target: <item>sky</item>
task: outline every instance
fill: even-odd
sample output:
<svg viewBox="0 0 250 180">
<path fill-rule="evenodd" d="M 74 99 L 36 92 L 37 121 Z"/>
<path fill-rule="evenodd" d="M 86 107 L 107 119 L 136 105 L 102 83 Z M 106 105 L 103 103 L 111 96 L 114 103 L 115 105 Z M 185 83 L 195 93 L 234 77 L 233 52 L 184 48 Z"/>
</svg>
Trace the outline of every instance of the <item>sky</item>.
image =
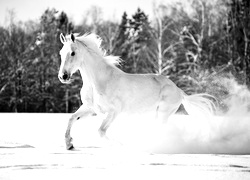
<svg viewBox="0 0 250 180">
<path fill-rule="evenodd" d="M 92 5 L 96 5 L 102 8 L 103 12 L 104 19 L 109 19 L 115 21 L 120 21 L 122 15 L 125 10 L 129 15 L 135 14 L 134 13 L 139 6 L 147 14 L 152 15 L 152 7 L 153 1 L 167 3 L 174 0 L 66 0 L 7 0 L 0 0 L 0 25 L 4 25 L 6 22 L 6 15 L 8 10 L 14 10 L 16 17 L 16 21 L 38 20 L 42 14 L 47 8 L 51 8 L 53 7 L 60 11 L 64 11 L 69 17 L 76 24 L 80 23 L 83 18 L 84 14 Z"/>
</svg>

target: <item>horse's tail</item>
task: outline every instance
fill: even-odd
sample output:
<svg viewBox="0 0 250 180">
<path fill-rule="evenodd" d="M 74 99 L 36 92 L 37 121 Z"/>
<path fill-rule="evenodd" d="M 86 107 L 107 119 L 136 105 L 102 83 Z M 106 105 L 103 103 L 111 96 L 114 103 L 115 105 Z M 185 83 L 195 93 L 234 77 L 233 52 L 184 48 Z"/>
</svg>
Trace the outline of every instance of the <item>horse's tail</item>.
<svg viewBox="0 0 250 180">
<path fill-rule="evenodd" d="M 216 106 L 213 100 L 217 101 L 215 100 L 217 99 L 213 96 L 205 93 L 190 95 L 188 95 L 183 92 L 182 91 L 183 97 L 182 104 L 189 115 L 196 115 L 209 116 L 214 115 L 215 109 L 216 111 Z"/>
</svg>

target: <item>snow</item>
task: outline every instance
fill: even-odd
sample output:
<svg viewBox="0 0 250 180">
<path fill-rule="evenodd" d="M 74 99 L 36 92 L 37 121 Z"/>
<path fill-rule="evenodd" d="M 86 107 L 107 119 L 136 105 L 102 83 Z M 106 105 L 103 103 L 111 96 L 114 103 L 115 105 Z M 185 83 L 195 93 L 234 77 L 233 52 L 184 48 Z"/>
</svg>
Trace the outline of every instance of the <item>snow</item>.
<svg viewBox="0 0 250 180">
<path fill-rule="evenodd" d="M 192 179 L 228 179 L 226 180 L 235 179 L 246 180 L 250 178 L 250 156 L 243 156 L 199 154 L 151 154 L 135 152 L 125 150 L 109 148 L 80 148 L 76 151 L 67 151 L 61 148 L 57 149 L 52 149 L 49 151 L 39 150 L 35 148 L 16 148 L 6 149 L 0 149 L 0 179 L 72 179 L 107 179 L 111 180 L 122 179 Z"/>
<path fill-rule="evenodd" d="M 209 119 L 203 119 L 199 117 L 195 117 L 184 115 L 174 115 L 165 123 L 155 121 L 149 114 L 130 116 L 124 115 L 119 117 L 110 127 L 107 132 L 108 140 L 101 138 L 98 133 L 98 129 L 104 117 L 94 117 L 78 121 L 73 125 L 71 133 L 75 147 L 92 147 L 115 146 L 120 146 L 129 149 L 154 153 L 201 153 L 246 154 L 250 154 L 250 122 L 249 117 L 234 118 L 222 117 L 213 117 Z M 68 120 L 72 114 L 30 114 L 26 113 L 8 114 L 1 113 L 0 116 L 0 146 L 13 147 L 30 146 L 42 149 L 60 148 L 65 147 L 64 136 L 67 126 Z"/>
<path fill-rule="evenodd" d="M 76 149 L 75 151 L 65 151 L 64 136 L 70 114 L 27 114 L 0 114 L 0 179 L 67 179 L 71 178 L 78 179 L 186 179 L 250 179 L 250 155 L 230 155 L 231 154 L 249 154 L 249 138 L 247 130 L 248 121 L 241 121 L 245 124 L 231 124 L 235 121 L 226 121 L 225 118 L 219 117 L 214 118 L 207 121 L 194 117 L 179 115 L 172 116 L 167 123 L 153 122 L 148 115 L 133 117 L 125 116 L 121 117 L 114 122 L 107 133 L 109 140 L 104 139 L 99 137 L 98 130 L 101 123 L 101 118 L 94 117 L 76 122 L 72 129 L 73 142 Z M 228 152 L 229 155 L 222 155 Z"/>
</svg>

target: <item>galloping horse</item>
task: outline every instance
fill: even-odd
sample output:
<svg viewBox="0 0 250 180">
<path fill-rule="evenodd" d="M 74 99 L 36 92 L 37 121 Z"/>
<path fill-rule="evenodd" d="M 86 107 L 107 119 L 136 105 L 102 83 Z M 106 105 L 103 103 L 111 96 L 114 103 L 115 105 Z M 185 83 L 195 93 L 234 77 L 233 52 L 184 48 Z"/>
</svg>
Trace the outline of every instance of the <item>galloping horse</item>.
<svg viewBox="0 0 250 180">
<path fill-rule="evenodd" d="M 128 74 L 116 67 L 120 60 L 119 57 L 113 56 L 106 56 L 101 47 L 101 38 L 94 34 L 86 34 L 81 36 L 77 34 L 70 34 L 65 37 L 62 33 L 59 38 L 63 44 L 63 47 L 60 52 L 61 58 L 61 63 L 58 77 L 62 83 L 71 83 L 72 74 L 79 70 L 83 81 L 83 86 L 81 90 L 81 99 L 83 104 L 80 107 L 72 116 L 69 120 L 68 127 L 65 134 L 66 148 L 69 150 L 73 149 L 72 139 L 70 135 L 70 131 L 72 126 L 75 121 L 85 117 L 97 115 L 100 113 L 106 113 L 107 115 L 103 121 L 99 129 L 100 136 L 104 136 L 108 128 L 120 112 L 133 113 L 138 112 L 155 111 L 158 117 L 166 121 L 170 115 L 176 112 L 180 105 L 183 104 L 188 114 L 195 114 L 201 112 L 205 115 L 213 114 L 214 103 L 210 100 L 211 95 L 205 94 L 187 95 L 170 80 L 162 75 L 152 74 Z"/>
</svg>

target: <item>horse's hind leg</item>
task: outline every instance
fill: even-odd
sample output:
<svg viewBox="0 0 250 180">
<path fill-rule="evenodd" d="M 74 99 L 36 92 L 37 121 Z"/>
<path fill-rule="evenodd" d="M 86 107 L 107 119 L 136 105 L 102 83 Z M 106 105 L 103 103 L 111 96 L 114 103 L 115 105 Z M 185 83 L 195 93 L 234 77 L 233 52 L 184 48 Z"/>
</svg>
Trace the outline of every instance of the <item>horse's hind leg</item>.
<svg viewBox="0 0 250 180">
<path fill-rule="evenodd" d="M 180 105 L 181 104 L 174 104 L 173 106 L 173 104 L 169 106 L 165 105 L 158 106 L 157 110 L 156 111 L 156 115 L 157 119 L 158 119 L 163 122 L 167 122 L 168 119 L 170 115 L 174 114 L 178 109 Z"/>
<path fill-rule="evenodd" d="M 179 90 L 176 86 L 165 86 L 162 91 L 161 97 L 161 101 L 160 101 L 156 111 L 157 119 L 159 119 L 163 122 L 167 122 L 168 119 L 170 115 L 174 114 L 177 111 L 181 104 L 182 100 L 182 95 Z"/>
<path fill-rule="evenodd" d="M 71 128 L 75 121 L 79 120 L 81 118 L 93 115 L 95 115 L 95 113 L 91 108 L 85 107 L 82 105 L 71 117 L 69 120 L 67 129 L 65 134 L 65 138 L 66 148 L 67 150 L 71 150 L 75 148 L 74 147 L 72 143 L 72 139 L 73 140 L 71 136 L 70 135 Z"/>
</svg>

